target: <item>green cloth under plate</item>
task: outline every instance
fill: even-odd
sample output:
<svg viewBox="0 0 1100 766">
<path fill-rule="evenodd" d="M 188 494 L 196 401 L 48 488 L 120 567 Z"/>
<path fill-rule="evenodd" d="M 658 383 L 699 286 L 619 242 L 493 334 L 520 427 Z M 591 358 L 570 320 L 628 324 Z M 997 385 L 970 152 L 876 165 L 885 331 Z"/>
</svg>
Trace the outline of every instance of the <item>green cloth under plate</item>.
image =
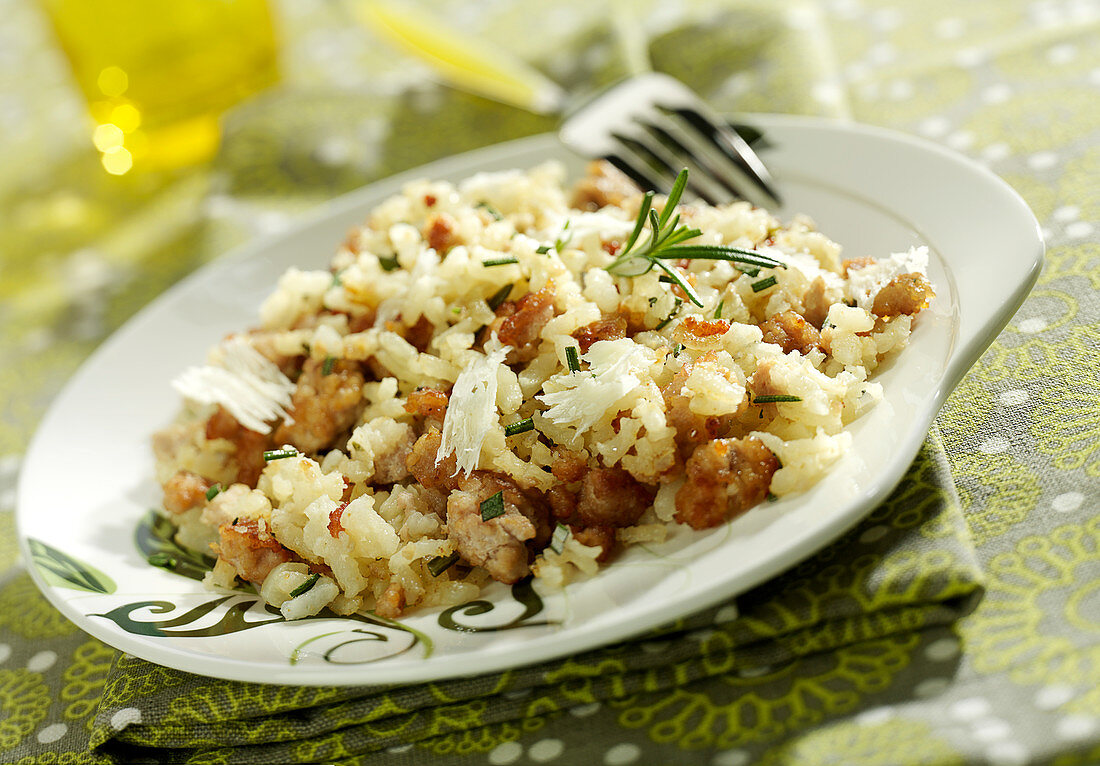
<svg viewBox="0 0 1100 766">
<path fill-rule="evenodd" d="M 123 655 L 84 634 L 47 604 L 18 563 L 12 517 L 19 460 L 49 401 L 99 342 L 178 279 L 242 241 L 284 228 L 311 206 L 384 176 L 478 146 L 555 129 L 556 121 L 436 85 L 423 67 L 352 26 L 337 4 L 281 2 L 283 82 L 225 115 L 223 149 L 211 165 L 167 176 L 105 177 L 88 142 L 82 104 L 33 1 L 1 0 L 7 33 L 0 44 L 0 89 L 0 342 L 0 566 L 8 569 L 0 584 L 0 762 L 319 762 L 504 766 L 511 764 L 696 764 L 710 766 L 961 764 L 1074 766 L 1100 762 L 1100 258 L 1100 8 L 1094 0 L 847 0 L 638 2 L 636 6 L 654 67 L 682 78 L 726 113 L 783 112 L 850 118 L 919 135 L 983 162 L 1017 190 L 1036 213 L 1048 244 L 1047 263 L 1034 293 L 946 403 L 914 464 L 889 500 L 840 540 L 754 591 L 652 634 L 561 660 L 472 678 L 390 687 L 322 688 L 244 684 L 188 675 Z M 518 0 L 476 6 L 456 0 L 421 0 L 454 23 L 522 56 L 578 97 L 624 74 L 626 56 L 607 26 L 605 4 L 559 0 L 551 6 Z"/>
</svg>

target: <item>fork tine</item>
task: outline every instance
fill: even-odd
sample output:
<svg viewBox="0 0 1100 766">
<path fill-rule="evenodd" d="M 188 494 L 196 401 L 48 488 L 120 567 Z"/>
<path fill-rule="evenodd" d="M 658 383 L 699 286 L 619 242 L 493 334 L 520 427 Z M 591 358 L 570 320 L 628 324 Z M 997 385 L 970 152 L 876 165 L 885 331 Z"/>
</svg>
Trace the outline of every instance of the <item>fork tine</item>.
<svg viewBox="0 0 1100 766">
<path fill-rule="evenodd" d="M 716 164 L 713 168 L 726 167 L 733 172 L 729 175 L 714 171 L 715 177 L 738 196 L 744 196 L 743 187 L 746 182 L 754 186 L 768 196 L 776 208 L 782 203 L 769 172 L 745 140 L 726 123 L 720 122 L 698 109 L 683 107 L 663 108 L 667 112 L 675 115 L 708 139 L 704 142 L 695 142 L 697 151 L 709 147 L 719 150 L 728 163 Z"/>
<path fill-rule="evenodd" d="M 626 79 L 580 107 L 565 120 L 559 132 L 562 141 L 583 156 L 607 158 L 642 187 L 657 190 L 669 188 L 662 176 L 675 176 L 677 171 L 686 165 L 691 172 L 692 193 L 712 203 L 729 201 L 731 197 L 740 197 L 767 207 L 779 206 L 779 199 L 770 175 L 754 151 L 733 128 L 716 115 L 684 84 L 667 75 L 650 72 Z"/>
<path fill-rule="evenodd" d="M 676 178 L 679 168 L 674 159 L 666 152 L 661 152 L 661 148 L 642 140 L 637 136 L 613 131 L 612 136 L 628 156 L 623 159 L 635 159 L 642 163 L 644 168 L 648 169 L 652 178 L 657 182 L 656 186 L 644 187 L 660 192 L 669 188 Z"/>
<path fill-rule="evenodd" d="M 677 171 L 686 164 L 689 170 L 688 188 L 696 195 L 714 206 L 729 201 L 728 190 L 713 181 L 714 173 L 707 170 L 714 162 L 709 163 L 701 158 L 706 156 L 700 152 L 698 147 L 690 147 L 680 138 L 675 135 L 676 127 L 666 118 L 658 116 L 657 119 L 636 119 L 636 123 L 656 142 L 656 151 L 662 153 L 666 162 Z M 741 196 L 735 191 L 735 196 Z"/>
<path fill-rule="evenodd" d="M 647 167 L 647 163 L 624 145 L 620 145 L 618 149 L 619 153 L 611 153 L 604 155 L 603 159 L 609 162 L 628 177 L 643 190 L 654 190 L 662 188 L 662 183 L 655 177 L 644 172 L 641 168 Z M 634 156 L 628 158 L 621 155 L 628 153 Z"/>
</svg>

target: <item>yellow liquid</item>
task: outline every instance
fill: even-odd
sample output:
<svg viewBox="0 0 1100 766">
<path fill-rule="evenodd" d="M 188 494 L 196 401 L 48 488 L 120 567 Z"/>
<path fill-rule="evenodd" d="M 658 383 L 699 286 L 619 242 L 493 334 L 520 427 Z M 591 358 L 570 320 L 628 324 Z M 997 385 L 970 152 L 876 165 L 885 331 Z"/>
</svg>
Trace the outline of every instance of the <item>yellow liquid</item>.
<svg viewBox="0 0 1100 766">
<path fill-rule="evenodd" d="M 97 125 L 92 137 L 107 171 L 120 176 L 132 168 L 167 169 L 203 162 L 213 155 L 220 141 L 219 118 L 227 108 L 277 80 L 277 41 L 266 0 L 40 0 L 50 19 Z"/>
</svg>

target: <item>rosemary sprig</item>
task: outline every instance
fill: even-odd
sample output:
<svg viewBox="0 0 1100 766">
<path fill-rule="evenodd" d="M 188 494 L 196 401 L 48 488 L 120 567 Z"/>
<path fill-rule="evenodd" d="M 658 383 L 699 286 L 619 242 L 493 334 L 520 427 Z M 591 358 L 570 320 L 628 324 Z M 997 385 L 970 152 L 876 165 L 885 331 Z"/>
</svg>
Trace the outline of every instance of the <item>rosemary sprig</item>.
<svg viewBox="0 0 1100 766">
<path fill-rule="evenodd" d="M 652 207 L 654 192 L 645 193 L 634 228 L 623 249 L 606 270 L 621 276 L 641 276 L 656 267 L 662 270 L 672 282 L 679 286 L 695 306 L 703 307 L 702 301 L 694 289 L 677 269 L 663 262 L 667 260 L 692 259 L 723 260 L 758 268 L 786 268 L 785 264 L 758 252 L 726 245 L 683 244 L 702 234 L 701 230 L 680 224 L 680 216 L 674 212 L 687 185 L 688 171 L 685 167 L 678 175 L 660 215 Z M 650 235 L 647 240 L 641 236 L 648 222 Z"/>
</svg>

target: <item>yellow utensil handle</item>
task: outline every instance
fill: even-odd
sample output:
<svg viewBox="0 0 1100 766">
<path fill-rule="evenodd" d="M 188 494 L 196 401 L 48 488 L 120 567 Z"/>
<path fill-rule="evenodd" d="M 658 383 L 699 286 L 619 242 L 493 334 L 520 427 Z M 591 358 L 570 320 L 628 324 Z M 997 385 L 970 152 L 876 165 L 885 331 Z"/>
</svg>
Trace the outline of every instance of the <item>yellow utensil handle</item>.
<svg viewBox="0 0 1100 766">
<path fill-rule="evenodd" d="M 545 114 L 560 111 L 564 101 L 564 93 L 558 86 L 525 62 L 487 42 L 462 33 L 450 27 L 442 20 L 409 3 L 390 0 L 349 0 L 351 9 L 358 20 L 380 36 L 395 43 L 430 66 L 450 85 L 536 113 Z"/>
</svg>

